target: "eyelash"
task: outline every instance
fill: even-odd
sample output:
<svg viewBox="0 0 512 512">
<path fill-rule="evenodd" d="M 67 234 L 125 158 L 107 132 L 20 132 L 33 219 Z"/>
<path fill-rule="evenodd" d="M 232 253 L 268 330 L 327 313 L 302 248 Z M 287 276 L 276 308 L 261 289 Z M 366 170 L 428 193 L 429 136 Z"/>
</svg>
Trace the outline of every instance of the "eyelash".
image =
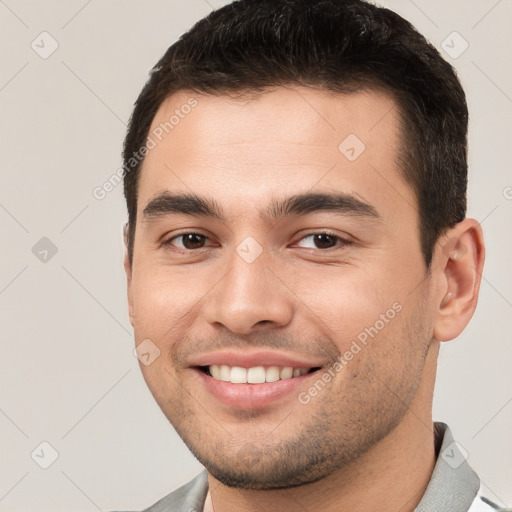
<svg viewBox="0 0 512 512">
<path fill-rule="evenodd" d="M 299 242 L 309 237 L 316 235 L 326 235 L 338 241 L 338 245 L 324 249 L 311 249 L 316 251 L 326 252 L 344 247 L 352 244 L 353 242 L 333 232 L 326 230 L 322 231 L 317 231 L 306 234 L 299 239 Z M 181 250 L 177 248 L 172 244 L 173 240 L 189 235 L 200 235 L 209 241 L 209 237 L 201 233 L 192 231 L 193 232 L 186 232 L 178 234 L 163 242 L 163 245 L 170 248 L 174 252 L 181 254 L 189 254 L 199 252 L 208 249 L 203 247 L 198 249 Z"/>
</svg>

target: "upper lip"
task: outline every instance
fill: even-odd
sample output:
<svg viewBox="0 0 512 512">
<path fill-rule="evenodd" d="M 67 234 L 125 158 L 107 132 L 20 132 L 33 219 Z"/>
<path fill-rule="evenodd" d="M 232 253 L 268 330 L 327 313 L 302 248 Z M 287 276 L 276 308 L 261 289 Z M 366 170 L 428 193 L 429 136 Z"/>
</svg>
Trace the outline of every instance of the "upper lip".
<svg viewBox="0 0 512 512">
<path fill-rule="evenodd" d="M 236 366 L 248 368 L 259 366 L 274 366 L 300 368 L 311 368 L 324 366 L 325 362 L 320 361 L 311 356 L 294 354 L 289 354 L 272 351 L 251 351 L 244 350 L 243 352 L 230 350 L 226 350 L 200 354 L 190 359 L 189 366 L 194 367 L 216 365 L 221 365 Z"/>
</svg>

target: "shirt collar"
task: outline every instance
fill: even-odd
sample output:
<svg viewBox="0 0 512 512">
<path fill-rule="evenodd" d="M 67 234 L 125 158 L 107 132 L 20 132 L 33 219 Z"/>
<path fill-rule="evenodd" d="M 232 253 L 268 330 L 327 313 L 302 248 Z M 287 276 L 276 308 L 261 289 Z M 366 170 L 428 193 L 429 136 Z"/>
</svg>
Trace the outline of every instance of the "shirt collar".
<svg viewBox="0 0 512 512">
<path fill-rule="evenodd" d="M 445 423 L 435 422 L 435 439 L 437 460 L 426 490 L 420 502 L 414 512 L 431 512 L 437 510 L 450 510 L 450 512 L 467 512 L 478 492 L 480 484 L 478 476 L 466 461 L 467 453 L 464 448 L 454 441 L 451 431 Z"/>
</svg>

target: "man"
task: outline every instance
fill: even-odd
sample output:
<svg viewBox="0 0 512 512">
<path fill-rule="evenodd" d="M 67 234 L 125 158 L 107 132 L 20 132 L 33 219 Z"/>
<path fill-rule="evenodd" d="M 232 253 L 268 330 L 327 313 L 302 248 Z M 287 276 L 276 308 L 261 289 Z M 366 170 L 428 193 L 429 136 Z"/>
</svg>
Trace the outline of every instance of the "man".
<svg viewBox="0 0 512 512">
<path fill-rule="evenodd" d="M 129 218 L 125 233 L 129 311 L 137 345 L 148 357 L 140 367 L 152 394 L 170 422 L 206 470 L 188 484 L 160 500 L 149 511 L 246 512 L 260 510 L 296 511 L 478 511 L 498 508 L 481 495 L 479 478 L 466 462 L 447 425 L 432 422 L 432 398 L 440 343 L 457 337 L 472 317 L 477 301 L 484 258 L 483 236 L 479 223 L 466 217 L 466 141 L 468 114 L 464 93 L 453 69 L 411 25 L 395 13 L 359 0 L 246 0 L 233 3 L 208 15 L 170 47 L 154 69 L 135 106 L 124 146 L 125 189 Z"/>
</svg>

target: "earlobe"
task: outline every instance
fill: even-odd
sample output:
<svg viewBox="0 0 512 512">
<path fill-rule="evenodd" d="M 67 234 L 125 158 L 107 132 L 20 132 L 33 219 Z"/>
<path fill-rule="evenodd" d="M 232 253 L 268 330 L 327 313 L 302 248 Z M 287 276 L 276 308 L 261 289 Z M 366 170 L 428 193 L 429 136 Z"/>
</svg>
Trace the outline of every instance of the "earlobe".
<svg viewBox="0 0 512 512">
<path fill-rule="evenodd" d="M 441 237 L 437 244 L 436 251 L 435 264 L 439 274 L 439 286 L 437 314 L 434 332 L 434 337 L 441 341 L 448 341 L 458 336 L 464 329 L 473 315 L 477 303 L 484 261 L 484 246 L 482 229 L 479 223 L 473 219 L 465 219 Z"/>
</svg>

